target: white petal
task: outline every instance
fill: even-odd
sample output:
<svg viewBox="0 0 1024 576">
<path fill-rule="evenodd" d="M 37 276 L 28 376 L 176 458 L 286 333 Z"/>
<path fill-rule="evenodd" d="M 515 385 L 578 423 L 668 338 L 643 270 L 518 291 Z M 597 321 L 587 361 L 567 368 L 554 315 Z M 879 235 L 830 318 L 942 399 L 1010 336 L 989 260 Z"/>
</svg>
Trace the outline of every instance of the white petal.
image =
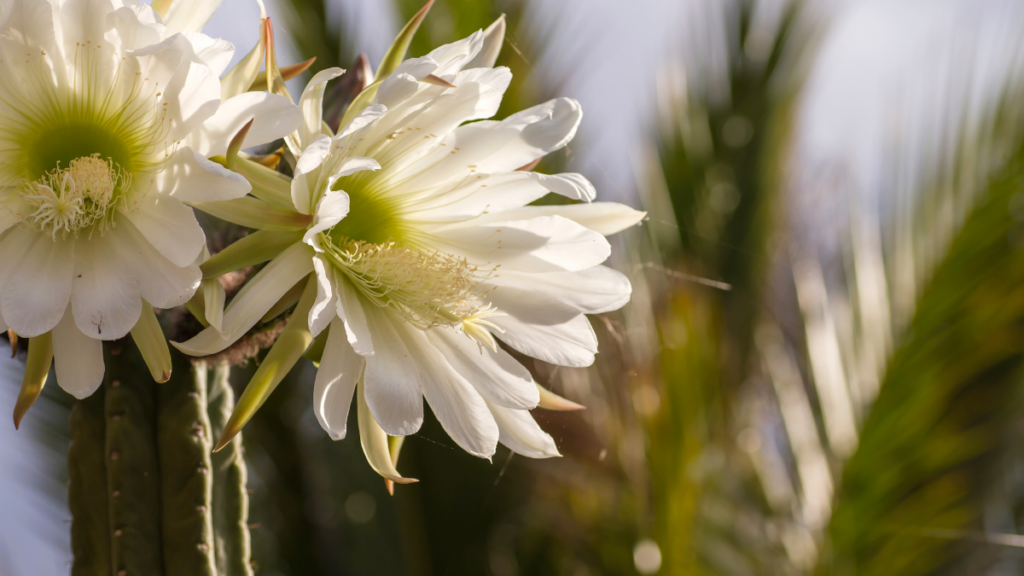
<svg viewBox="0 0 1024 576">
<path fill-rule="evenodd" d="M 461 70 L 479 54 L 484 44 L 484 33 L 478 30 L 469 36 L 449 44 L 440 46 L 426 55 L 436 63 L 438 67 L 432 73 L 446 79 Z"/>
<path fill-rule="evenodd" d="M 326 69 L 315 74 L 306 86 L 300 98 L 299 107 L 303 116 L 303 120 L 296 132 L 296 144 L 300 152 L 321 135 L 322 121 L 323 97 L 327 82 L 343 74 L 344 70 L 335 67 Z"/>
<path fill-rule="evenodd" d="M 379 104 L 373 104 L 363 110 L 345 126 L 340 129 L 338 133 L 334 138 L 337 141 L 341 140 L 362 129 L 382 116 L 387 110 L 386 106 Z"/>
<path fill-rule="evenodd" d="M 475 387 L 478 392 L 488 401 L 511 408 L 530 409 L 536 407 L 539 401 L 539 393 L 531 375 L 527 369 L 502 349 L 495 351 L 480 346 L 466 336 L 446 327 L 429 329 L 426 334 L 430 342 L 444 357 L 450 366 Z"/>
<path fill-rule="evenodd" d="M 418 370 L 418 379 L 424 396 L 442 426 L 453 440 L 467 452 L 482 458 L 490 458 L 495 452 L 499 434 L 497 425 L 480 394 L 448 363 L 443 355 L 430 343 L 422 330 L 409 326 L 402 326 L 397 330 L 405 342 Z"/>
<path fill-rule="evenodd" d="M 402 477 L 395 467 L 390 455 L 387 434 L 375 419 L 367 403 L 365 395 L 365 384 L 357 386 L 358 423 L 362 448 L 369 464 L 378 474 L 395 482 L 403 484 L 415 482 L 417 480 Z"/>
<path fill-rule="evenodd" d="M 318 336 L 337 316 L 336 312 L 337 306 L 337 291 L 332 287 L 333 275 L 329 264 L 325 264 L 320 256 L 316 255 L 313 259 L 313 265 L 317 281 L 317 295 L 308 315 L 308 326 L 313 337 Z"/>
<path fill-rule="evenodd" d="M 313 141 L 302 153 L 297 160 L 291 187 L 292 200 L 296 210 L 303 214 L 311 214 L 313 210 L 313 198 L 320 168 L 324 160 L 329 154 L 332 142 L 329 136 L 322 135 Z"/>
<path fill-rule="evenodd" d="M 374 352 L 372 337 L 367 322 L 367 318 L 361 301 L 355 289 L 342 274 L 335 272 L 335 281 L 333 285 L 338 291 L 337 315 L 343 320 L 348 342 L 359 355 L 366 356 L 372 356 Z"/>
<path fill-rule="evenodd" d="M 395 326 L 388 312 L 367 305 L 364 309 L 373 338 L 378 344 L 374 349 L 374 355 L 366 357 L 366 369 L 364 375 L 366 401 L 375 419 L 388 434 L 395 436 L 403 436 L 415 433 L 421 427 L 423 419 L 423 406 L 421 390 L 417 382 L 418 370 L 403 339 L 399 336 Z"/>
<path fill-rule="evenodd" d="M 343 323 L 338 319 L 332 322 L 326 346 L 316 377 L 314 389 L 314 412 L 319 423 L 333 440 L 345 439 L 349 412 L 356 385 L 363 371 L 365 362 L 363 358 L 355 353 L 345 339 Z"/>
<path fill-rule="evenodd" d="M 180 267 L 187 266 L 195 261 L 205 243 L 205 236 L 191 208 L 183 204 L 176 198 L 153 194 L 148 194 L 137 202 L 135 209 L 122 212 L 154 247 L 171 262 Z"/>
<path fill-rule="evenodd" d="M 338 179 L 360 171 L 368 170 L 372 171 L 380 169 L 380 164 L 375 160 L 371 158 L 356 156 L 350 156 L 345 158 L 336 166 L 332 167 L 330 184 L 333 184 Z"/>
<path fill-rule="evenodd" d="M 173 0 L 164 19 L 168 36 L 175 33 L 189 31 L 198 32 L 203 28 L 220 5 L 221 0 Z"/>
<path fill-rule="evenodd" d="M 311 250 L 303 244 L 297 243 L 285 250 L 244 285 L 225 310 L 221 332 L 210 326 L 185 343 L 172 343 L 184 353 L 195 356 L 203 356 L 217 353 L 223 350 L 240 338 L 261 319 L 266 312 L 290 289 L 313 271 Z"/>
<path fill-rule="evenodd" d="M 334 191 L 328 190 L 320 200 L 317 206 L 311 226 L 304 235 L 303 241 L 312 246 L 311 242 L 312 238 L 321 232 L 332 228 L 348 215 L 350 206 L 350 199 L 347 193 L 340 191 Z"/>
<path fill-rule="evenodd" d="M 486 68 L 493 67 L 500 53 L 504 40 L 506 29 L 505 17 L 503 13 L 499 18 L 486 29 L 483 34 L 483 41 L 479 53 L 465 64 L 463 68 L 467 69 L 478 68 Z"/>
<path fill-rule="evenodd" d="M 234 137 L 249 120 L 254 121 L 242 145 L 242 149 L 266 143 L 285 136 L 295 130 L 302 121 L 302 115 L 298 108 L 287 98 L 265 92 L 245 92 L 222 102 L 214 115 L 210 117 L 183 142 L 207 157 L 225 154 L 229 144 Z"/>
<path fill-rule="evenodd" d="M 20 220 L 8 206 L 4 205 L 4 201 L 8 200 L 4 197 L 2 192 L 0 192 L 0 234 L 9 229 Z"/>
<path fill-rule="evenodd" d="M 471 262 L 492 265 L 500 264 L 503 268 L 533 272 L 564 271 L 575 271 L 587 269 L 600 264 L 610 255 L 610 246 L 603 236 L 561 216 L 546 216 L 527 220 L 506 221 L 476 225 L 474 220 L 437 229 L 434 236 L 425 240 L 443 251 L 463 256 Z"/>
<path fill-rule="evenodd" d="M 559 216 L 573 221 L 604 236 L 609 236 L 637 224 L 645 218 L 647 213 L 635 210 L 625 205 L 611 202 L 595 202 L 588 204 L 580 204 L 557 206 L 527 206 L 500 214 L 486 216 L 480 221 L 528 219 L 545 216 Z"/>
<path fill-rule="evenodd" d="M 563 272 L 529 273 L 511 270 L 503 270 L 490 279 L 488 283 L 502 288 L 492 294 L 504 293 L 508 289 L 516 290 L 539 294 L 570 306 L 579 312 L 590 314 L 596 314 L 618 309 L 627 303 L 631 294 L 631 285 L 627 277 L 621 273 L 605 266 L 596 267 L 576 272 Z M 534 297 L 528 296 L 525 300 L 530 301 Z"/>
<path fill-rule="evenodd" d="M 159 103 L 163 106 L 171 125 L 166 139 L 173 142 L 182 140 L 213 116 L 220 105 L 220 82 L 211 69 L 199 60 L 187 39 L 181 35 L 175 35 L 158 44 L 127 52 L 138 59 L 144 76 L 161 90 Z"/>
<path fill-rule="evenodd" d="M 0 232 L 0 297 L 2 297 L 7 283 L 13 278 L 18 267 L 32 245 L 40 234 L 23 227 L 16 227 L 5 233 Z"/>
<path fill-rule="evenodd" d="M 210 68 L 215 76 L 221 76 L 227 68 L 234 55 L 234 46 L 229 42 L 219 38 L 213 38 L 202 33 L 189 31 L 182 34 L 190 42 L 197 57 Z M 177 3 L 182 0 L 173 0 Z"/>
<path fill-rule="evenodd" d="M 0 22 L 9 30 L 18 32 L 0 34 L 0 52 L 9 55 L 13 59 L 15 54 L 22 56 L 44 54 L 49 56 L 32 60 L 34 65 L 39 65 L 40 69 L 33 73 L 38 73 L 41 81 L 53 81 L 59 86 L 67 86 L 66 68 L 60 58 L 61 49 L 56 39 L 54 7 L 48 0 L 24 0 L 16 2 L 6 1 L 0 11 Z M 14 82 L 6 82 L 4 88 L 15 89 Z M 6 68 L 4 78 L 15 78 L 6 73 L 11 68 Z M 55 64 L 54 55 L 60 64 Z"/>
<path fill-rule="evenodd" d="M 561 456 L 552 437 L 541 429 L 532 416 L 529 411 L 507 408 L 487 402 L 500 431 L 499 441 L 514 452 L 532 458 L 545 458 Z"/>
<path fill-rule="evenodd" d="M 65 312 L 61 320 L 53 330 L 52 334 L 56 377 L 60 387 L 76 398 L 81 399 L 88 397 L 103 383 L 104 367 L 102 341 L 87 337 L 77 328 L 70 309 Z"/>
<path fill-rule="evenodd" d="M 498 214 L 520 208 L 552 192 L 576 199 L 591 199 L 594 192 L 593 186 L 579 174 L 546 175 L 530 172 L 510 172 L 493 175 L 478 175 L 466 184 L 451 190 L 437 193 L 431 198 L 409 209 L 409 218 L 423 221 L 440 222 L 449 222 L 487 215 L 492 219 L 512 220 L 528 218 L 505 218 Z"/>
<path fill-rule="evenodd" d="M 3 316 L 8 326 L 21 336 L 34 337 L 49 331 L 61 320 L 70 299 L 74 266 L 75 242 L 73 238 L 53 240 L 49 235 L 36 233 L 31 244 L 24 247 L 24 257 L 4 288 L 2 304 Z M 15 235 L 11 235 L 5 238 L 5 245 Z M 0 254 L 8 252 L 3 249 Z"/>
<path fill-rule="evenodd" d="M 134 327 L 140 316 L 142 303 L 137 283 L 125 267 L 125 262 L 121 259 L 114 234 L 107 234 L 102 237 L 95 237 L 91 239 L 80 238 L 76 244 L 75 267 L 71 298 L 71 308 L 76 325 L 80 331 L 89 337 L 101 340 L 115 340 L 124 336 Z"/>
<path fill-rule="evenodd" d="M 518 351 L 538 359 L 557 365 L 573 367 L 584 367 L 592 364 L 597 350 L 597 338 L 586 316 L 580 315 L 565 323 L 557 325 L 541 325 L 525 323 L 510 315 L 501 317 L 488 318 L 505 332 L 496 336 Z"/>
<path fill-rule="evenodd" d="M 395 177 L 407 182 L 410 190 L 425 189 L 447 181 L 455 174 L 468 173 L 467 162 L 462 161 L 465 152 L 456 152 L 460 145 L 449 139 L 449 135 L 462 123 L 492 116 L 497 110 L 511 75 L 506 68 L 479 70 L 487 75 L 452 89 L 430 86 L 437 93 L 414 105 L 389 106 L 389 111 L 365 134 L 363 147 L 356 147 L 354 153 L 361 154 L 364 146 L 390 139 L 388 146 L 372 154 L 384 167 L 382 177 Z M 420 174 L 410 180 L 409 175 Z"/>
<path fill-rule="evenodd" d="M 201 282 L 202 274 L 197 263 L 193 262 L 183 267 L 176 265 L 160 254 L 130 221 L 125 220 L 107 232 L 116 242 L 120 255 L 124 262 L 124 269 L 130 272 L 138 284 L 141 297 L 154 306 L 165 309 L 183 304 L 191 299 Z"/>
<path fill-rule="evenodd" d="M 245 178 L 207 159 L 199 153 L 184 145 L 169 159 L 162 172 L 157 175 L 156 186 L 161 194 L 171 196 L 183 202 L 220 201 L 244 197 L 251 190 L 251 186 Z"/>
<path fill-rule="evenodd" d="M 568 99 L 557 99 L 523 111 L 500 121 L 485 121 L 469 123 L 456 129 L 444 139 L 445 147 L 440 147 L 431 154 L 420 159 L 412 168 L 420 173 L 408 182 L 409 189 L 424 189 L 458 182 L 476 175 L 511 172 L 567 144 L 574 136 L 582 115 L 578 103 Z"/>
<path fill-rule="evenodd" d="M 436 69 L 436 63 L 428 57 L 405 60 L 396 70 L 383 80 L 374 99 L 374 103 L 390 108 L 396 107 L 403 104 L 420 90 L 419 79 L 425 77 Z"/>
<path fill-rule="evenodd" d="M 582 109 L 577 101 L 569 98 L 558 98 L 512 115 L 501 122 L 507 127 L 518 130 L 518 135 L 506 143 L 499 152 L 479 164 L 480 171 L 489 173 L 514 170 L 565 146 L 572 140 L 582 119 Z"/>
<path fill-rule="evenodd" d="M 129 5 L 117 9 L 108 17 L 112 27 L 106 32 L 106 42 L 119 44 L 120 50 L 132 50 L 158 43 L 165 35 L 166 28 L 160 20 L 159 15 L 148 5 Z M 64 41 L 68 40 L 66 33 Z"/>
<path fill-rule="evenodd" d="M 546 325 L 555 325 L 567 322 L 580 315 L 579 310 L 551 296 L 540 291 L 511 287 L 501 287 L 491 291 L 487 295 L 487 300 L 501 311 L 516 317 L 519 321 L 531 324 Z"/>
</svg>

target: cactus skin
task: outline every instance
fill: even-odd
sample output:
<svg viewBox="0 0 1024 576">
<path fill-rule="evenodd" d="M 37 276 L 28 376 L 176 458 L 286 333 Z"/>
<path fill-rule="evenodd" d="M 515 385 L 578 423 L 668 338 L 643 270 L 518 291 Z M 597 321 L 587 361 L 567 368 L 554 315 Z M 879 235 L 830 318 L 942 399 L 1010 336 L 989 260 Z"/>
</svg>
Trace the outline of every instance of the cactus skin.
<svg viewBox="0 0 1024 576">
<path fill-rule="evenodd" d="M 71 526 L 71 542 L 74 559 L 71 576 L 95 576 L 112 574 L 110 556 L 109 508 L 105 459 L 105 387 L 101 387 L 89 398 L 75 402 L 71 412 L 70 427 L 72 440 L 68 456 L 69 488 L 69 504 L 73 519 Z"/>
<path fill-rule="evenodd" d="M 237 441 L 212 455 L 214 476 L 213 511 L 217 572 L 219 576 L 252 576 L 253 571 L 249 561 L 251 551 L 248 518 L 247 472 L 242 455 L 242 441 Z M 234 394 L 230 384 L 230 368 L 222 363 L 214 367 L 212 377 L 208 381 L 208 413 L 211 426 L 212 438 L 220 437 L 234 407 Z"/>
<path fill-rule="evenodd" d="M 115 576 L 157 575 L 162 573 L 162 558 L 160 542 L 160 470 L 157 457 L 156 433 L 157 389 L 143 360 L 134 346 L 127 346 L 121 354 L 113 355 L 108 345 L 105 357 L 105 455 L 112 569 Z"/>
<path fill-rule="evenodd" d="M 216 576 L 214 561 L 212 512 L 212 476 L 210 426 L 206 408 L 207 370 L 203 367 L 192 368 L 181 355 L 176 355 L 171 380 L 158 388 L 159 400 L 158 445 L 161 469 L 161 486 L 163 509 L 163 533 L 164 565 L 167 575 Z"/>
<path fill-rule="evenodd" d="M 174 352 L 172 379 L 165 384 L 155 384 L 136 346 L 125 340 L 122 354 L 110 354 L 111 345 L 106 345 L 106 374 L 103 386 L 89 398 L 75 402 L 71 418 L 72 443 L 68 456 L 73 561 L 71 576 L 250 576 L 245 465 L 238 445 L 212 456 L 212 440 L 221 430 L 234 404 L 226 367 L 216 367 L 212 379 L 203 363 L 193 367 L 185 356 Z"/>
</svg>

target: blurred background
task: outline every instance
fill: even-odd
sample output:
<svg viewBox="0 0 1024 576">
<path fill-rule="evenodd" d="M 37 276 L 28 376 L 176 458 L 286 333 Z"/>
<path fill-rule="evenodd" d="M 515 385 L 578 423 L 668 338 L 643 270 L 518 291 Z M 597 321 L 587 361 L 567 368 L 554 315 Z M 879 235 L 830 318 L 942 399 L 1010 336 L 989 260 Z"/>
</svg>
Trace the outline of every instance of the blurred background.
<svg viewBox="0 0 1024 576">
<path fill-rule="evenodd" d="M 600 199 L 624 202 L 650 213 L 642 225 L 613 237 L 613 266 L 632 277 L 634 300 L 620 311 L 592 318 L 602 350 L 589 370 L 529 364 L 539 382 L 588 408 L 580 413 L 535 412 L 565 457 L 535 461 L 500 450 L 490 463 L 462 452 L 432 419 L 404 444 L 399 468 L 421 483 L 397 487 L 393 498 L 365 462 L 357 437 L 332 443 L 311 413 L 313 366 L 299 365 L 245 430 L 255 562 L 261 575 L 764 575 L 1007 575 L 1024 573 L 1024 34 L 1024 2 L 1005 0 L 437 0 L 410 50 L 415 57 L 507 16 L 510 34 L 499 61 L 516 75 L 499 117 L 559 95 L 580 99 L 586 115 L 576 140 L 537 169 L 582 172 L 597 185 Z M 65 500 L 68 395 L 50 385 L 19 433 L 0 425 L 0 576 L 67 574 L 70 558 Z M 403 22 L 421 7 L 420 0 L 275 0 L 269 6 L 284 63 L 317 56 L 312 72 L 331 66 L 349 67 L 361 51 L 376 65 Z M 243 55 L 256 41 L 259 7 L 251 0 L 225 0 L 205 32 L 229 39 Z M 13 407 L 24 359 L 0 359 L 0 406 Z"/>
</svg>

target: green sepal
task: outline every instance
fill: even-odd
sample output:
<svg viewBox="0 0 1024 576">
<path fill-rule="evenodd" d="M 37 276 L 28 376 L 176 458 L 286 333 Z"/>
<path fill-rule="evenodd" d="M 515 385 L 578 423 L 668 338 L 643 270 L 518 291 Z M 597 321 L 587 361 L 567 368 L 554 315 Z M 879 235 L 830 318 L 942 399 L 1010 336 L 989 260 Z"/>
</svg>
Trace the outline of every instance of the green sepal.
<svg viewBox="0 0 1024 576">
<path fill-rule="evenodd" d="M 237 162 L 239 152 L 242 150 L 245 139 L 256 118 L 252 118 L 234 135 L 228 146 L 224 159 L 224 166 L 230 170 L 235 170 L 235 165 Z"/>
<path fill-rule="evenodd" d="M 315 339 L 314 341 L 303 355 L 305 357 L 313 362 L 318 368 L 323 355 L 329 335 L 330 329 L 330 325 L 328 325 Z"/>
<path fill-rule="evenodd" d="M 221 78 L 221 97 L 222 101 L 238 95 L 248 90 L 257 77 L 266 52 L 266 27 L 264 23 L 266 15 L 261 18 L 259 40 L 251 51 Z"/>
<path fill-rule="evenodd" d="M 186 308 L 204 328 L 209 326 L 209 322 L 206 317 L 205 310 L 206 308 L 204 295 L 202 290 L 197 290 L 191 299 L 184 304 Z"/>
<path fill-rule="evenodd" d="M 396 69 L 405 58 L 409 46 L 413 37 L 432 6 L 434 0 L 429 0 L 409 21 L 400 32 L 382 60 L 372 82 L 358 94 L 346 111 L 339 126 L 344 126 L 370 105 L 376 95 L 382 81 Z"/>
<path fill-rule="evenodd" d="M 298 76 L 310 68 L 317 58 L 313 57 L 305 61 L 295 64 L 279 68 L 279 72 L 283 80 L 287 81 Z M 248 91 L 261 91 L 267 88 L 267 80 L 266 71 L 261 71 L 256 76 Z"/>
<path fill-rule="evenodd" d="M 218 218 L 222 220 L 250 228 L 265 230 L 284 231 L 304 230 L 311 223 L 312 216 L 301 214 L 292 210 L 286 210 L 273 206 L 268 203 L 251 196 L 247 196 L 238 199 L 212 202 L 191 202 L 191 206 Z"/>
<path fill-rule="evenodd" d="M 403 445 L 405 437 L 403 436 L 388 436 L 388 448 L 391 458 L 392 464 L 397 468 L 400 452 Z M 388 478 L 385 478 L 385 485 L 390 495 L 394 496 L 394 481 Z"/>
<path fill-rule="evenodd" d="M 140 351 L 154 380 L 159 383 L 167 382 L 171 375 L 172 369 L 170 353 L 166 338 L 158 321 L 152 306 L 143 299 L 142 304 L 142 311 L 139 319 L 131 331 L 132 337 Z"/>
<path fill-rule="evenodd" d="M 250 194 L 278 208 L 295 211 L 291 195 L 291 179 L 277 171 L 243 157 L 238 157 L 233 162 L 231 169 L 245 177 L 252 187 Z"/>
<path fill-rule="evenodd" d="M 200 266 L 204 278 L 215 278 L 227 273 L 271 260 L 279 255 L 287 248 L 301 241 L 303 235 L 303 231 L 293 231 L 285 232 L 277 231 L 261 230 L 244 237 L 230 245 L 209 259 Z"/>
<path fill-rule="evenodd" d="M 429 0 L 407 23 L 400 32 L 386 53 L 381 62 L 374 78 L 375 82 L 381 80 L 392 73 L 401 63 L 405 58 L 409 46 L 416 32 L 432 6 L 435 0 Z"/>
<path fill-rule="evenodd" d="M 14 411 L 14 425 L 17 430 L 20 426 L 21 420 L 40 395 L 46 382 L 53 357 L 52 333 L 48 332 L 39 336 L 30 338 L 28 354 L 23 381 L 16 403 Z"/>
<path fill-rule="evenodd" d="M 283 295 L 264 315 L 261 319 L 261 323 L 267 322 L 275 318 L 290 308 L 296 305 L 304 291 L 304 287 L 301 282 L 296 284 Z"/>
<path fill-rule="evenodd" d="M 287 325 L 260 365 L 257 371 L 239 399 L 231 416 L 227 423 L 214 451 L 218 451 L 225 447 L 252 417 L 312 343 L 313 339 L 309 331 L 307 317 L 317 295 L 317 283 L 315 275 L 310 275 L 302 295 Z"/>
</svg>

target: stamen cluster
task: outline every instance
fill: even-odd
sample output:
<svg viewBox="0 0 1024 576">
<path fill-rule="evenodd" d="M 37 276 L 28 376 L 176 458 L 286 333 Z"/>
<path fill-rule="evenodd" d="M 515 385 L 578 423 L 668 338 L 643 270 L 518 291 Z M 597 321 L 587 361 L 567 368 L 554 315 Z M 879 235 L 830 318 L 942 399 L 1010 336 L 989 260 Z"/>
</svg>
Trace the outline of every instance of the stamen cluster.
<svg viewBox="0 0 1024 576">
<path fill-rule="evenodd" d="M 464 319 L 478 320 L 482 304 L 481 283 L 491 276 L 493 271 L 484 272 L 464 259 L 438 252 L 430 252 L 408 248 L 393 242 L 378 244 L 350 240 L 339 247 L 331 245 L 326 252 L 337 267 L 366 298 L 378 306 L 390 309 L 415 326 L 423 330 L 436 326 L 462 326 Z"/>
<path fill-rule="evenodd" d="M 92 229 L 103 233 L 113 225 L 113 213 L 118 206 L 128 207 L 128 191 L 131 186 L 132 176 L 111 160 L 102 160 L 98 154 L 72 160 L 67 168 L 58 166 L 35 181 L 22 183 L 21 197 L 29 209 L 22 215 L 24 221 L 56 239 L 58 232 L 65 238 L 69 234 L 78 235 L 81 230 L 97 225 Z"/>
</svg>

